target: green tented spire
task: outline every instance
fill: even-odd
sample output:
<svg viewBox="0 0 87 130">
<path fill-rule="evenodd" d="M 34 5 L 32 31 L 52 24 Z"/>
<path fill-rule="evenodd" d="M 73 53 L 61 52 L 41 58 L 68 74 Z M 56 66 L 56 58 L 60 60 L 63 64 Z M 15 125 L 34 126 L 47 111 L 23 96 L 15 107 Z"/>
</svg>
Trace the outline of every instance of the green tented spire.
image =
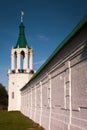
<svg viewBox="0 0 87 130">
<path fill-rule="evenodd" d="M 22 21 L 19 27 L 19 32 L 20 30 L 18 40 L 16 46 L 13 48 L 24 48 L 28 47 L 28 46 L 25 36 L 24 30 L 25 26 L 24 25 Z"/>
</svg>

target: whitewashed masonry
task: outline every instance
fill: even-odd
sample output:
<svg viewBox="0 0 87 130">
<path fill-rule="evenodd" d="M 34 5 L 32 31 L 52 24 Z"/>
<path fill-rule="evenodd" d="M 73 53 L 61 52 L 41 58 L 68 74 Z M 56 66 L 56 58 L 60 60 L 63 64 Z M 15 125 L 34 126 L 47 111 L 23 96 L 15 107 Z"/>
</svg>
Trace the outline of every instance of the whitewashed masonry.
<svg viewBox="0 0 87 130">
<path fill-rule="evenodd" d="M 33 68 L 33 49 L 28 46 L 25 36 L 24 29 L 25 28 L 23 23 L 22 21 L 19 27 L 19 35 L 17 43 L 15 47 L 13 49 L 12 47 L 11 54 L 11 69 L 9 69 L 8 74 L 8 85 L 9 89 L 8 91 L 9 95 L 8 110 L 11 111 L 19 110 L 20 112 L 21 104 L 21 98 L 20 89 L 29 81 L 33 74 L 34 73 Z"/>
<path fill-rule="evenodd" d="M 21 90 L 21 111 L 22 113 L 41 125 L 42 126 L 47 130 L 87 130 L 87 16 L 85 16 L 69 35 L 64 40 L 56 49 L 52 54 L 36 73 L 35 73 L 31 79 Z"/>
</svg>

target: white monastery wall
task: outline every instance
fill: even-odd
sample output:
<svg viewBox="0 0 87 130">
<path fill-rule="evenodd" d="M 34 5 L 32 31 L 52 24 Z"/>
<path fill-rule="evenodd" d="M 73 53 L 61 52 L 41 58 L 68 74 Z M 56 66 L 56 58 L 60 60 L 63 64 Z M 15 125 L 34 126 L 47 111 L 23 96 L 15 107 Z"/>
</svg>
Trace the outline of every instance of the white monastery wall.
<svg viewBox="0 0 87 130">
<path fill-rule="evenodd" d="M 24 89 L 21 90 L 21 111 L 22 113 L 41 125 L 47 130 L 87 130 L 87 25 L 85 25 L 85 27 L 78 32 L 74 37 L 67 42 L 67 43 L 49 62 L 36 77 L 27 84 Z"/>
</svg>

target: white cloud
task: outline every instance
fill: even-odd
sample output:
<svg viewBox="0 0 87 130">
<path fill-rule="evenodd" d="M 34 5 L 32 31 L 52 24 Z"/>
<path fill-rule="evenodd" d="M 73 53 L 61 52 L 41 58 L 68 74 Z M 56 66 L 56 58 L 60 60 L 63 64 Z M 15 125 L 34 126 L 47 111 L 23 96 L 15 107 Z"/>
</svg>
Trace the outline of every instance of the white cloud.
<svg viewBox="0 0 87 130">
<path fill-rule="evenodd" d="M 46 40 L 47 42 L 48 38 L 44 35 L 42 35 L 38 34 L 37 37 L 39 39 Z"/>
</svg>

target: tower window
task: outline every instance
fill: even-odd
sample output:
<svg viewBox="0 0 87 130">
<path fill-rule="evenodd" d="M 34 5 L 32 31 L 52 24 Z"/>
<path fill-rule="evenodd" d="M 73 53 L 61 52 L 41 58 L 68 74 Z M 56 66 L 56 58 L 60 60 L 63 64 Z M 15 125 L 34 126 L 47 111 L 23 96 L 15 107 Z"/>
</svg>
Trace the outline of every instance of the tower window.
<svg viewBox="0 0 87 130">
<path fill-rule="evenodd" d="M 17 52 L 15 52 L 14 55 L 14 61 L 15 65 L 14 63 L 15 66 L 15 70 L 17 67 Z"/>
<path fill-rule="evenodd" d="M 14 87 L 14 82 L 12 82 L 12 83 Z"/>
<path fill-rule="evenodd" d="M 14 99 L 14 92 L 12 92 L 12 99 Z"/>
<path fill-rule="evenodd" d="M 24 51 L 21 51 L 21 69 L 24 69 L 24 61 L 25 55 Z"/>
</svg>

